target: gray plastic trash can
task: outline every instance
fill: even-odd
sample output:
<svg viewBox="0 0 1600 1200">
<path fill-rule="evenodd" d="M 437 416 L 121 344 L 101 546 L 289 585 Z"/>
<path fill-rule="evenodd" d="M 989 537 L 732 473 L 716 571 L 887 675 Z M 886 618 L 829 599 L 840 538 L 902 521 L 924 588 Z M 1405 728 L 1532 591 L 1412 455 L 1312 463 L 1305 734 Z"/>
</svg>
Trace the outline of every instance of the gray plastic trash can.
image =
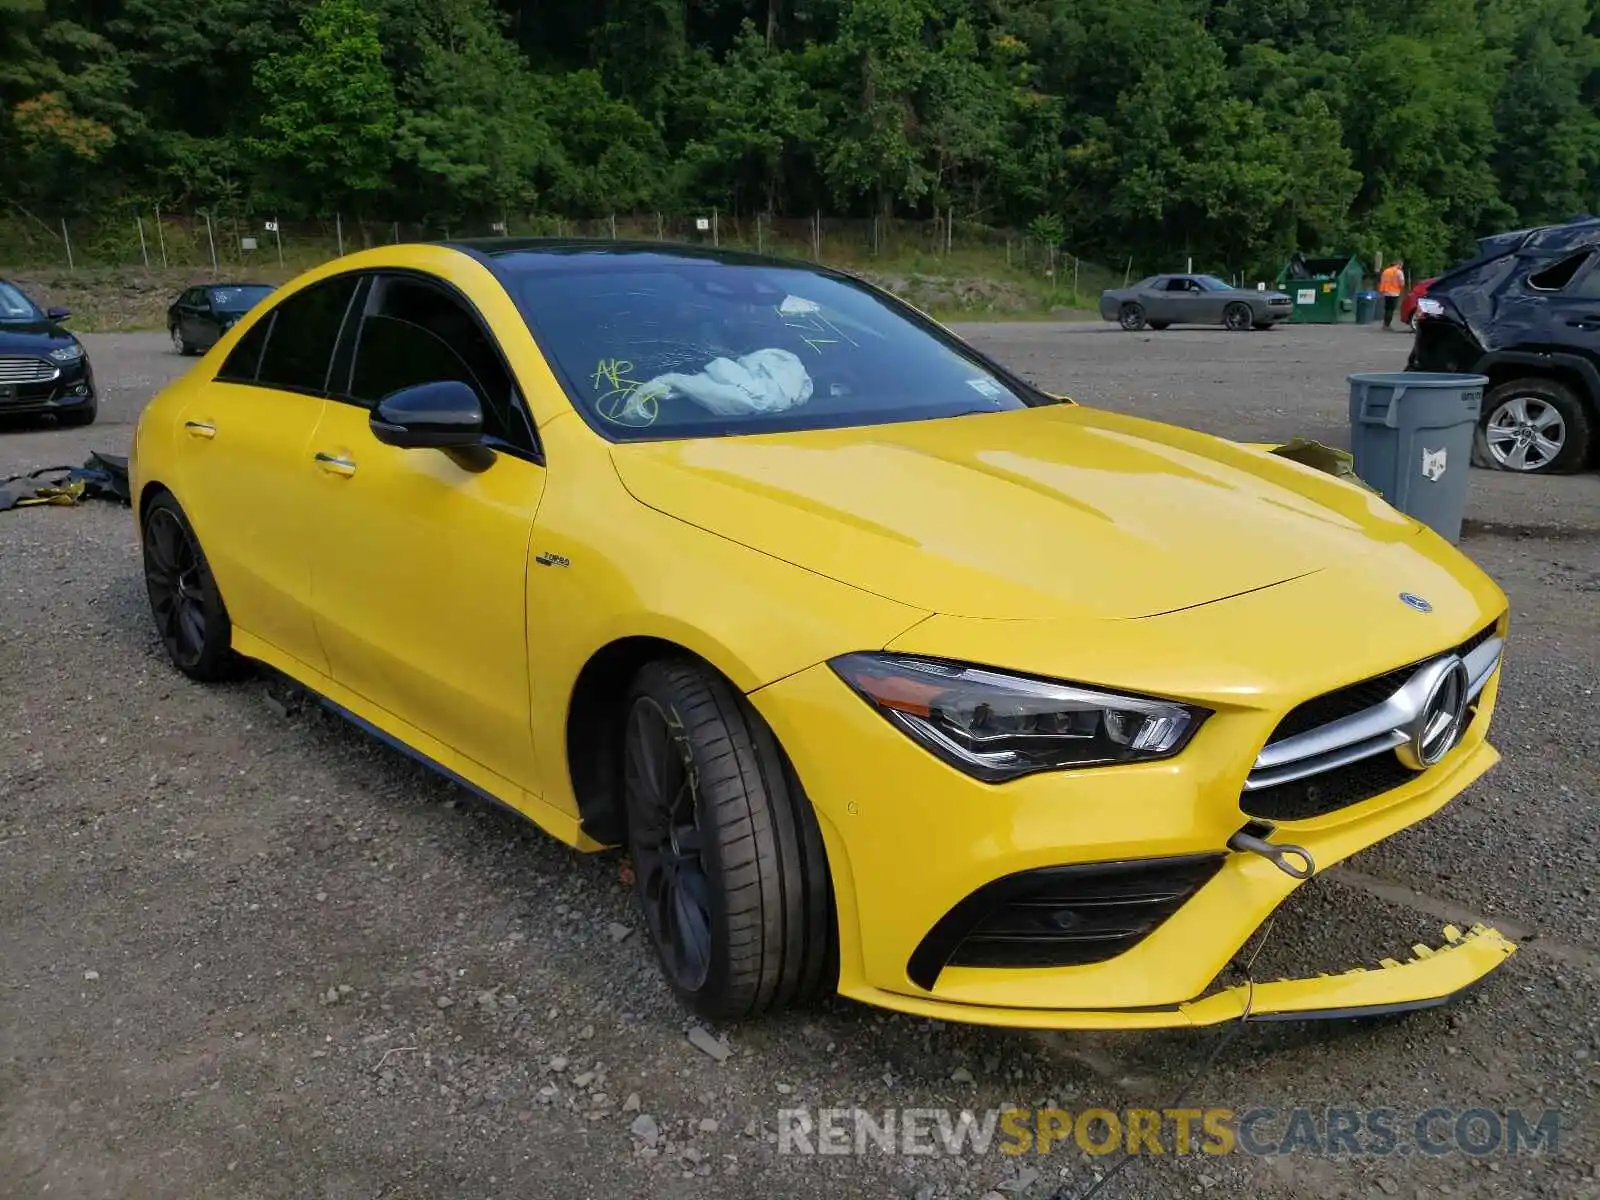
<svg viewBox="0 0 1600 1200">
<path fill-rule="evenodd" d="M 1351 442 L 1355 473 L 1394 506 L 1457 543 L 1463 518 L 1474 435 L 1488 378 L 1482 375 L 1402 372 L 1349 374 Z"/>
</svg>

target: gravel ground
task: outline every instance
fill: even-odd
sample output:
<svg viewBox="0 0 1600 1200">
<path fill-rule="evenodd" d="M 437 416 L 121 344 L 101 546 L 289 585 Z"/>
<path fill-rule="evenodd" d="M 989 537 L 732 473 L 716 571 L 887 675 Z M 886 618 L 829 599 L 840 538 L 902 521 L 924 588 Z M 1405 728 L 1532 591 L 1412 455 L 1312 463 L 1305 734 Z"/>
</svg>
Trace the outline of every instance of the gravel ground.
<svg viewBox="0 0 1600 1200">
<path fill-rule="evenodd" d="M 783 1107 L 994 1108 L 1008 1102 L 1106 1108 L 1167 1106 L 1216 1052 L 1187 1097 L 1189 1107 L 1279 1108 L 1562 1110 L 1558 1149 L 1535 1156 L 1166 1155 L 1135 1158 L 1099 1193 L 1103 1200 L 1176 1197 L 1600 1197 L 1596 1056 L 1600 1053 L 1600 937 L 1594 930 L 1600 755 L 1600 476 L 1535 481 L 1475 471 L 1466 549 L 1509 590 L 1515 622 L 1495 738 L 1506 762 L 1442 813 L 1302 889 L 1275 919 L 1254 974 L 1342 968 L 1437 940 L 1440 923 L 1487 918 L 1528 941 L 1486 984 L 1447 1007 L 1388 1021 L 1266 1025 L 1194 1034 L 1030 1034 L 938 1025 L 836 1001 L 809 1012 L 706 1034 L 693 1028 L 656 976 L 612 856 L 580 857 L 316 710 L 284 712 L 259 681 L 202 689 L 167 668 L 150 630 L 129 514 L 103 503 L 0 514 L 0 1181 L 5 1196 L 319 1197 L 864 1196 L 915 1198 L 1077 1195 L 1120 1160 L 1059 1148 L 1047 1156 L 780 1155 L 775 1135 Z M 1343 438 L 1344 372 L 1401 366 L 1406 338 L 1361 328 L 1125 335 L 1106 325 L 970 326 L 974 339 L 1042 384 L 1090 402 L 1245 438 Z M 100 424 L 79 432 L 30 425 L 0 430 L 0 474 L 82 460 L 91 448 L 123 453 L 140 404 L 185 366 L 152 334 L 86 336 L 105 395 Z"/>
</svg>

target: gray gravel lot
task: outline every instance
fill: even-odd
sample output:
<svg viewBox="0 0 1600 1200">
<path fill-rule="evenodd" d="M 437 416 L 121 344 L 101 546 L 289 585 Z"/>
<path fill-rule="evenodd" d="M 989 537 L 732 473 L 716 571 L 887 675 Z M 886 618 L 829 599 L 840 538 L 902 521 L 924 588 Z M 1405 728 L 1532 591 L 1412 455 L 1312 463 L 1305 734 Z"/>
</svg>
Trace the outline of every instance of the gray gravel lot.
<svg viewBox="0 0 1600 1200">
<path fill-rule="evenodd" d="M 781 1156 L 773 1139 L 780 1107 L 992 1107 L 1050 1101 L 1072 1108 L 1163 1107 L 1229 1034 L 1030 1034 L 938 1025 L 843 1003 L 718 1032 L 733 1052 L 721 1062 L 687 1040 L 691 1026 L 657 977 L 612 856 L 577 856 L 315 709 L 284 715 L 258 681 L 207 689 L 180 679 L 160 657 L 146 610 L 129 514 L 94 504 L 0 514 L 0 1195 L 23 1197 L 345 1197 L 710 1196 L 1045 1197 L 1066 1183 L 1074 1196 L 1118 1160 L 1060 1148 L 1049 1156 Z M 1600 1197 L 1600 935 L 1595 932 L 1600 782 L 1600 475 L 1535 481 L 1475 471 L 1466 548 L 1512 595 L 1514 627 L 1496 733 L 1505 763 L 1442 813 L 1302 889 L 1275 921 L 1255 973 L 1344 968 L 1436 939 L 1441 921 L 1488 919 L 1530 940 L 1503 969 L 1454 1005 L 1389 1021 L 1248 1026 L 1229 1042 L 1187 1099 L 1192 1107 L 1485 1108 L 1563 1111 L 1559 1148 L 1537 1156 L 1155 1156 L 1131 1160 L 1100 1197 Z M 966 333 L 1043 385 L 1093 403 L 1252 440 L 1304 435 L 1344 442 L 1344 373 L 1401 366 L 1407 339 L 1368 328 L 1126 334 L 1098 324 L 967 328 Z M 0 475 L 125 449 L 139 406 L 185 366 L 156 334 L 85 336 L 105 393 L 100 423 L 88 430 L 0 427 Z"/>
</svg>

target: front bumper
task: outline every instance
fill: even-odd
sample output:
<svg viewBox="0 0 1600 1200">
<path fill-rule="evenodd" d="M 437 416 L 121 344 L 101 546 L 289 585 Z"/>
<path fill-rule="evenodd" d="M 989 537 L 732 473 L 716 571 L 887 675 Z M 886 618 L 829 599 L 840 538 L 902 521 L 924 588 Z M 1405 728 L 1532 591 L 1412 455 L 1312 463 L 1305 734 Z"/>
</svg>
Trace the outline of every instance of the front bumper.
<svg viewBox="0 0 1600 1200">
<path fill-rule="evenodd" d="M 840 915 L 840 993 L 894 1010 L 978 1023 L 1030 1027 L 1079 1028 L 1190 1026 L 1237 1018 L 1389 1011 L 1441 1002 L 1499 964 L 1515 948 L 1492 930 L 1482 930 L 1406 967 L 1206 993 L 1229 960 L 1300 882 L 1256 854 L 1228 851 L 1228 840 L 1251 819 L 1239 808 L 1239 747 L 1216 718 L 1180 756 L 1160 763 L 1033 776 L 997 787 L 980 784 L 938 761 L 893 729 L 822 665 L 759 690 L 751 697 L 788 750 L 821 822 Z M 913 967 L 918 949 L 946 916 L 968 898 L 1006 877 L 1057 866 L 1186 856 L 1220 856 L 1220 866 L 1149 933 L 1102 962 L 1039 967 L 945 965 L 935 973 Z M 1495 672 L 1460 743 L 1438 765 L 1369 800 L 1304 820 L 1281 823 L 1270 839 L 1305 847 L 1321 871 L 1435 812 L 1499 761 L 1486 736 L 1500 682 Z"/>
<path fill-rule="evenodd" d="M 86 356 L 73 363 L 60 365 L 56 378 L 46 381 L 0 385 L 0 417 L 10 414 L 37 414 L 77 408 L 95 402 L 96 394 L 92 368 Z"/>
</svg>

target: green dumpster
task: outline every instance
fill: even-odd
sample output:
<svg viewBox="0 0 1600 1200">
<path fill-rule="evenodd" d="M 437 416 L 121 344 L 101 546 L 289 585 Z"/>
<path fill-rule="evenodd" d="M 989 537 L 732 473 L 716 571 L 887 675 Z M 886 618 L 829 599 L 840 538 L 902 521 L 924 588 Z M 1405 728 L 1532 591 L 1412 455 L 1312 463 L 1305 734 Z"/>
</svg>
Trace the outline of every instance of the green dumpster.
<svg viewBox="0 0 1600 1200">
<path fill-rule="evenodd" d="M 1276 283 L 1278 289 L 1288 294 L 1292 299 L 1291 321 L 1295 323 L 1354 323 L 1357 319 L 1357 298 L 1365 272 L 1355 256 L 1320 258 L 1310 258 L 1296 253 L 1280 271 Z"/>
</svg>

